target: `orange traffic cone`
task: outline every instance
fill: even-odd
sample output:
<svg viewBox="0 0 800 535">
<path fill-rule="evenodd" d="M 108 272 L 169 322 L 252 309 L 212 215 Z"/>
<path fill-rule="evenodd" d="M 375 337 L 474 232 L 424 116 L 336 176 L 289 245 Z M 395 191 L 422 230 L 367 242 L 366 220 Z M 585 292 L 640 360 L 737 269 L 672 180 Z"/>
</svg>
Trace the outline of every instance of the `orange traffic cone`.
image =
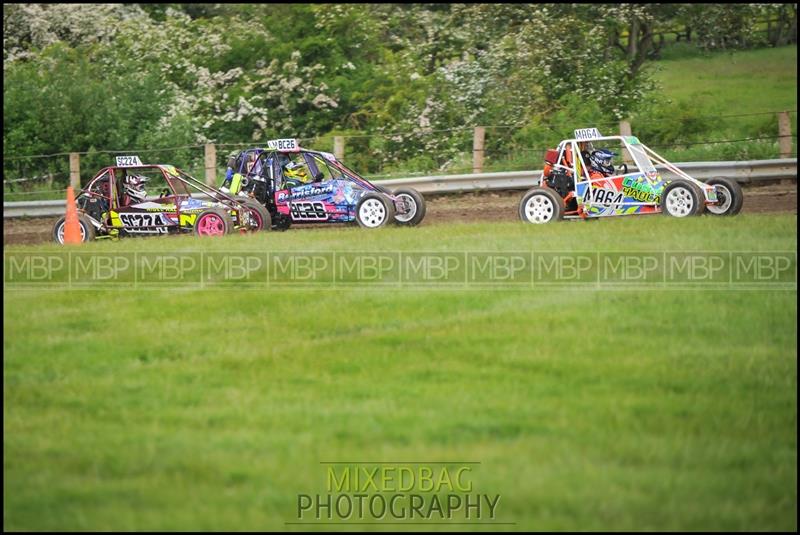
<svg viewBox="0 0 800 535">
<path fill-rule="evenodd" d="M 80 225 L 78 218 L 77 208 L 74 193 L 72 186 L 68 186 L 67 191 L 67 199 L 66 214 L 64 226 L 64 244 L 80 244 L 82 241 Z"/>
</svg>

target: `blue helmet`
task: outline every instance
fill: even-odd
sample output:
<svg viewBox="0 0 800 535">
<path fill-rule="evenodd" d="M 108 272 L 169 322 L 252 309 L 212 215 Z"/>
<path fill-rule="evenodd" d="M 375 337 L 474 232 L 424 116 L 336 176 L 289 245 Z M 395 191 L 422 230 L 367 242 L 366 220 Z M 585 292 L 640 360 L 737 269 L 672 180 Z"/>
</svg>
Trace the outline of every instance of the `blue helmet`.
<svg viewBox="0 0 800 535">
<path fill-rule="evenodd" d="M 610 150 L 606 149 L 600 149 L 592 152 L 589 158 L 592 167 L 600 171 L 607 176 L 614 175 L 614 167 L 612 163 L 612 158 L 617 155 L 617 154 Z"/>
</svg>

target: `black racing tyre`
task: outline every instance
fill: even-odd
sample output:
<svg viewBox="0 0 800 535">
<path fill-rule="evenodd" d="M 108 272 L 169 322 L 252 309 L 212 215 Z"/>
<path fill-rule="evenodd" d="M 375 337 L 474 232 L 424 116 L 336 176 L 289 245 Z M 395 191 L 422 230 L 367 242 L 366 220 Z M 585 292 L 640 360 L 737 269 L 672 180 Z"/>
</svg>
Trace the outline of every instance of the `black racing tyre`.
<svg viewBox="0 0 800 535">
<path fill-rule="evenodd" d="M 699 199 L 698 205 L 694 215 L 697 216 L 701 216 L 705 212 L 706 206 L 705 204 L 706 200 L 705 194 L 702 188 L 696 184 L 692 183 L 695 189 Z"/>
<path fill-rule="evenodd" d="M 394 222 L 399 225 L 406 226 L 414 226 L 419 224 L 425 216 L 426 212 L 426 204 L 423 196 L 416 190 L 412 188 L 400 188 L 392 192 L 394 196 L 399 198 L 410 204 L 412 208 L 410 212 L 406 214 L 399 214 L 395 213 Z"/>
<path fill-rule="evenodd" d="M 277 213 L 275 217 L 272 220 L 272 230 L 283 231 L 287 230 L 291 227 L 292 223 L 291 218 L 283 214 Z"/>
<path fill-rule="evenodd" d="M 536 186 L 527 191 L 522 198 L 519 204 L 518 213 L 521 220 L 529 223 L 542 224 L 557 221 L 563 218 L 565 208 L 565 204 L 563 198 L 550 188 Z"/>
<path fill-rule="evenodd" d="M 743 192 L 741 187 L 735 180 L 725 177 L 715 177 L 705 182 L 709 185 L 714 185 L 719 202 L 715 205 L 707 205 L 705 208 L 710 215 L 729 216 L 738 214 L 741 210 L 743 205 Z"/>
<path fill-rule="evenodd" d="M 249 198 L 244 199 L 235 199 L 240 203 L 244 205 L 251 210 L 250 216 L 252 224 L 250 230 L 255 232 L 260 231 L 267 231 L 272 229 L 272 219 L 267 208 L 255 199 Z"/>
<path fill-rule="evenodd" d="M 225 210 L 218 208 L 209 208 L 198 214 L 193 230 L 194 234 L 200 236 L 213 236 L 229 234 L 233 231 L 233 223 L 230 216 Z"/>
<path fill-rule="evenodd" d="M 697 185 L 687 180 L 679 179 L 671 182 L 666 186 L 662 194 L 660 205 L 661 212 L 668 216 L 681 218 L 695 216 L 699 215 L 703 212 L 705 199 L 703 193 Z"/>
<path fill-rule="evenodd" d="M 96 230 L 88 218 L 82 214 L 78 214 L 78 220 L 81 233 L 82 243 L 86 243 L 94 240 L 96 236 Z M 66 215 L 58 219 L 54 225 L 52 235 L 55 242 L 60 244 L 64 244 L 64 231 L 66 219 Z"/>
<path fill-rule="evenodd" d="M 394 220 L 395 215 L 394 204 L 386 195 L 372 192 L 363 196 L 357 203 L 355 211 L 355 218 L 359 225 L 366 228 L 379 228 Z"/>
</svg>

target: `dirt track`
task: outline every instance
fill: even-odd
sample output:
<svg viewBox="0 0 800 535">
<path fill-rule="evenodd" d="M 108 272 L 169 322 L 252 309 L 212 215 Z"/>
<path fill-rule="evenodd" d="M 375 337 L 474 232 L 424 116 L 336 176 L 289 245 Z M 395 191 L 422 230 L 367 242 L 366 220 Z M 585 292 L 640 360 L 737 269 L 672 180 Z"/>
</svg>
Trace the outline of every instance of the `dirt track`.
<svg viewBox="0 0 800 535">
<path fill-rule="evenodd" d="M 491 193 L 474 193 L 433 196 L 428 198 L 427 214 L 423 225 L 433 225 L 456 222 L 485 221 L 514 221 L 518 219 L 517 212 L 521 191 L 503 191 Z M 745 187 L 745 199 L 742 213 L 772 213 L 776 212 L 797 213 L 797 185 L 793 183 L 787 185 L 779 184 Z M 4 219 L 4 245 L 15 244 L 34 244 L 51 240 L 52 226 L 57 218 L 53 217 Z"/>
</svg>

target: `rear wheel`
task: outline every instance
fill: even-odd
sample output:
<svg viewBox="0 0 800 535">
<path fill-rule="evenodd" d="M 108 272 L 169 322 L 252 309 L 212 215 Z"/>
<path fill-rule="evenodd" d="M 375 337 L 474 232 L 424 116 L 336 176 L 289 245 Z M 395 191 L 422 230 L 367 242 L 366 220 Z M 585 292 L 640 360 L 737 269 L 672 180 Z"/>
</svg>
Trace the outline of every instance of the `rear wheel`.
<svg viewBox="0 0 800 535">
<path fill-rule="evenodd" d="M 204 211 L 199 214 L 195 222 L 194 229 L 194 233 L 199 236 L 220 236 L 232 232 L 233 228 L 232 222 L 228 214 L 223 210 L 216 208 L 212 208 Z"/>
<path fill-rule="evenodd" d="M 410 208 L 408 212 L 404 214 L 395 214 L 394 220 L 397 224 L 407 226 L 414 226 L 420 223 L 423 219 L 426 213 L 426 206 L 424 198 L 419 192 L 412 188 L 402 188 L 394 191 L 393 195 L 407 204 Z"/>
<path fill-rule="evenodd" d="M 716 191 L 718 200 L 718 204 L 708 205 L 705 207 L 708 213 L 715 215 L 729 216 L 738 214 L 741 210 L 743 203 L 743 192 L 741 186 L 734 180 L 724 177 L 715 177 L 706 182 L 709 185 L 713 185 Z"/>
<path fill-rule="evenodd" d="M 283 214 L 277 213 L 275 218 L 272 219 L 272 230 L 284 231 L 289 229 L 291 227 L 292 223 L 291 219 L 287 216 Z"/>
<path fill-rule="evenodd" d="M 660 206 L 662 213 L 669 216 L 680 218 L 694 216 L 701 214 L 704 208 L 704 196 L 700 188 L 693 183 L 686 180 L 676 180 L 668 184 L 663 191 Z"/>
<path fill-rule="evenodd" d="M 394 220 L 395 212 L 393 202 L 383 194 L 373 193 L 368 193 L 361 198 L 356 206 L 356 220 L 360 226 L 367 228 L 378 228 L 384 226 L 390 221 Z"/>
<path fill-rule="evenodd" d="M 78 214 L 78 220 L 82 243 L 93 241 L 96 236 L 96 230 L 88 218 L 82 214 Z M 64 236 L 66 217 L 65 216 L 58 219 L 53 228 L 53 238 L 56 243 L 64 244 Z"/>
<path fill-rule="evenodd" d="M 551 189 L 538 186 L 527 191 L 520 202 L 519 207 L 519 215 L 521 220 L 530 223 L 541 224 L 559 220 L 563 218 L 565 207 L 563 199 Z"/>
<path fill-rule="evenodd" d="M 251 198 L 247 198 L 242 200 L 238 199 L 236 201 L 246 206 L 250 211 L 249 215 L 250 223 L 249 230 L 254 231 L 270 230 L 272 226 L 271 216 L 265 206 L 256 200 Z"/>
</svg>

